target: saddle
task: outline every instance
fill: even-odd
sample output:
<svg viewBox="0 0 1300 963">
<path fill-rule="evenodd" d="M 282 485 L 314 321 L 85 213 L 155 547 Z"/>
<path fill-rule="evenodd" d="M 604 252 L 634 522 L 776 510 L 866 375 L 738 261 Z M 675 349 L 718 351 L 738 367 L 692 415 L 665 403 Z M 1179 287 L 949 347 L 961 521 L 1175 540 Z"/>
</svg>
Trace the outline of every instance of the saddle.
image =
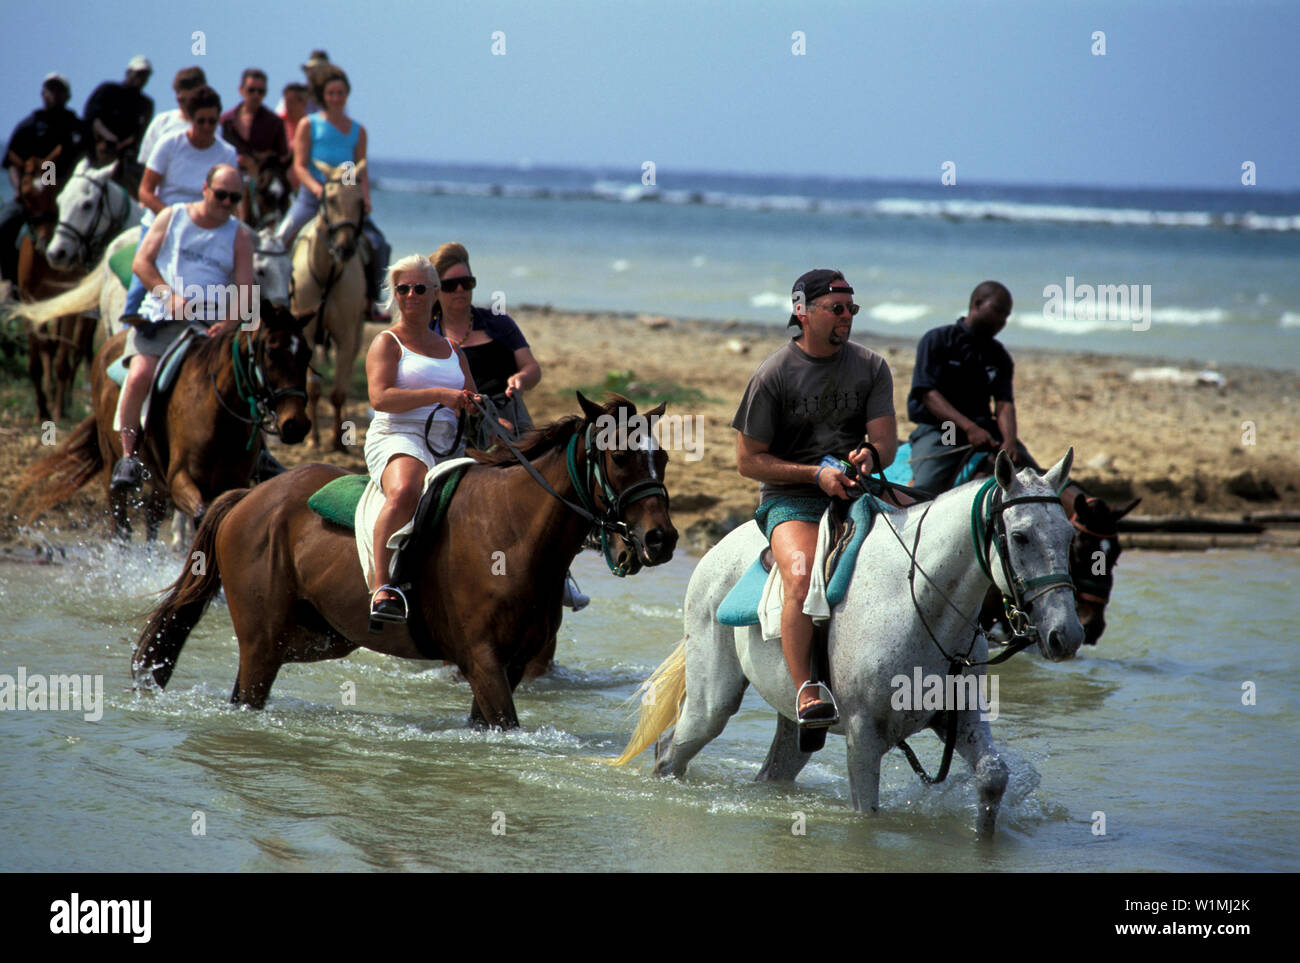
<svg viewBox="0 0 1300 963">
<path fill-rule="evenodd" d="M 139 244 L 135 244 L 123 248 L 113 253 L 109 259 L 109 267 L 124 287 L 129 289 L 133 277 L 132 263 Z"/>
<path fill-rule="evenodd" d="M 199 326 L 189 326 L 181 335 L 162 355 L 156 368 L 153 381 L 141 409 L 140 422 L 142 429 L 147 428 L 152 403 L 155 399 L 162 400 L 167 396 L 174 384 L 189 350 L 201 339 L 206 337 Z M 106 374 L 120 389 L 124 384 L 128 370 L 128 361 L 121 355 L 106 367 Z M 114 425 L 115 430 L 119 430 L 121 426 Z"/>
</svg>

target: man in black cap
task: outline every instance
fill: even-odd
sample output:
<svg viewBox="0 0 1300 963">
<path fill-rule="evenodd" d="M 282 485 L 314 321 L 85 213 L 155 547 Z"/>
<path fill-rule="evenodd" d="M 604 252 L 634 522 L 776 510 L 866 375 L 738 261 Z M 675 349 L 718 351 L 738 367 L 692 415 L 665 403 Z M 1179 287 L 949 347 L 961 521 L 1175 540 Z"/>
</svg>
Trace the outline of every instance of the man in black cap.
<svg viewBox="0 0 1300 963">
<path fill-rule="evenodd" d="M 1011 356 L 995 337 L 1006 325 L 1013 303 L 1009 290 L 998 281 L 984 281 L 971 294 L 967 315 L 950 325 L 932 329 L 919 342 L 907 408 L 910 419 L 918 424 L 910 437 L 914 487 L 936 494 L 952 488 L 963 466 L 973 453 L 1006 451 L 1016 465 L 1040 468 L 1017 438 L 1017 425 L 1012 383 L 1014 366 Z M 990 398 L 995 410 L 990 414 Z"/>
<path fill-rule="evenodd" d="M 732 425 L 737 431 L 738 472 L 761 483 L 756 521 L 769 539 L 783 583 L 782 644 L 789 672 L 798 689 L 797 708 L 800 724 L 825 724 L 834 717 L 833 705 L 820 699 L 817 686 L 809 684 L 813 624 L 802 609 L 808 590 L 820 518 L 834 497 L 845 498 L 857 484 L 837 466 L 820 464 L 826 455 L 848 460 L 861 471 L 873 472 L 892 463 L 897 445 L 892 376 L 883 357 L 848 339 L 857 309 L 852 288 L 839 270 L 819 269 L 803 274 L 793 285 L 791 325 L 799 325 L 800 333 L 761 364 L 747 387 Z M 880 465 L 863 443 L 868 440 L 879 453 Z"/>
<path fill-rule="evenodd" d="M 24 217 L 18 198 L 24 161 L 31 157 L 52 158 L 55 192 L 61 190 L 83 152 L 84 128 L 76 114 L 65 107 L 70 95 L 70 86 L 63 74 L 51 73 L 45 77 L 41 89 L 42 107 L 31 114 L 16 126 L 6 147 L 2 167 L 6 167 L 14 198 L 0 212 L 0 276 L 11 279 L 16 277 L 17 255 L 16 242 Z"/>
</svg>

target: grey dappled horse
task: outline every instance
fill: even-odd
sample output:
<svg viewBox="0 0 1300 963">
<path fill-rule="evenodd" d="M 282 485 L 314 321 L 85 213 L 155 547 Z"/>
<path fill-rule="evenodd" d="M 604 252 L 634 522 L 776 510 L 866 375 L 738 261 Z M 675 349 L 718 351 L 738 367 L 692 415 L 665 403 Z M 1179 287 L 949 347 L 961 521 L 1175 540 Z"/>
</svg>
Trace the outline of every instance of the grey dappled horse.
<svg viewBox="0 0 1300 963">
<path fill-rule="evenodd" d="M 840 706 L 841 722 L 830 731 L 847 736 L 852 805 L 860 812 L 878 809 L 881 758 L 904 739 L 928 727 L 945 736 L 945 714 L 928 708 L 894 709 L 892 680 L 904 675 L 947 676 L 954 654 L 978 663 L 988 659 L 987 641 L 974 627 L 989 581 L 977 557 L 971 507 L 984 483 L 972 482 L 930 501 L 877 518 L 863 546 L 845 598 L 833 612 L 829 630 L 830 684 Z M 757 626 L 733 630 L 715 619 L 719 605 L 767 543 L 755 522 L 736 528 L 702 559 L 689 582 L 685 603 L 685 639 L 649 680 L 636 733 L 618 763 L 626 762 L 656 742 L 656 775 L 682 776 L 691 758 L 721 733 L 750 683 L 779 714 L 777 732 L 758 780 L 793 781 L 812 755 L 799 751 L 795 709 L 796 693 L 778 641 L 764 641 Z M 1015 577 L 1031 582 L 1026 602 L 1043 656 L 1054 661 L 1073 657 L 1084 637 L 1069 588 L 1068 561 L 1073 530 L 1056 496 L 1068 478 L 1073 449 L 1042 477 L 1027 468 L 1017 475 L 1005 453 L 998 456 L 994 473 L 1003 503 L 1008 566 Z M 991 836 L 1009 774 L 992 741 L 989 725 L 977 706 L 958 710 L 955 749 L 974 770 L 980 804 L 978 832 Z M 986 562 L 1000 590 L 1011 595 L 996 548 L 985 544 Z M 919 571 L 914 576 L 916 604 L 908 581 L 914 544 Z M 979 664 L 966 672 L 984 675 Z"/>
</svg>

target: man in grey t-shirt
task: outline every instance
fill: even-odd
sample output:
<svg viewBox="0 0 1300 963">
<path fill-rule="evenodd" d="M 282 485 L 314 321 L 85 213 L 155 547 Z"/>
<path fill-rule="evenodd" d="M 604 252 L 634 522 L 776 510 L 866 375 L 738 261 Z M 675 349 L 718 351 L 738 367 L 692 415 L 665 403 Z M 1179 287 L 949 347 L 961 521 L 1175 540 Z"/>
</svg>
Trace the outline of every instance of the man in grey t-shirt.
<svg viewBox="0 0 1300 963">
<path fill-rule="evenodd" d="M 809 685 L 813 622 L 803 611 L 817 539 L 818 521 L 833 497 L 846 497 L 856 484 L 838 468 L 819 465 L 826 454 L 849 460 L 861 471 L 874 472 L 892 463 L 898 444 L 891 375 L 883 357 L 848 340 L 857 306 L 852 299 L 853 289 L 838 270 L 818 269 L 801 275 L 791 291 L 795 309 L 789 323 L 800 325 L 800 334 L 762 363 L 747 387 L 731 427 L 737 428 L 737 457 L 739 474 L 760 481 L 760 506 L 754 516 L 769 539 L 783 583 L 782 644 L 789 671 L 799 691 L 797 709 L 801 724 L 825 724 L 835 713 L 832 705 L 818 697 L 818 687 Z M 858 447 L 869 440 L 879 453 L 882 464 L 876 465 L 870 451 Z"/>
</svg>

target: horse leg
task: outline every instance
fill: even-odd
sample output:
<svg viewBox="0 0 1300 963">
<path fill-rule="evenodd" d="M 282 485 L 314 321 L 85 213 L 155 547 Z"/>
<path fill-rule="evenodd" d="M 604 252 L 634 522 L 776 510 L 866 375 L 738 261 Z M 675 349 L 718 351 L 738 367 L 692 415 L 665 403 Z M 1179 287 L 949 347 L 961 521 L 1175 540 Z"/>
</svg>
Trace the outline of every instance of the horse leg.
<svg viewBox="0 0 1300 963">
<path fill-rule="evenodd" d="M 230 700 L 231 704 L 248 706 L 253 709 L 262 709 L 284 660 L 279 645 L 279 639 L 297 628 L 285 619 L 285 612 L 267 612 L 262 609 L 249 613 L 232 605 L 231 614 L 239 645 L 239 665 Z"/>
<path fill-rule="evenodd" d="M 176 472 L 169 482 L 169 486 L 172 500 L 178 509 L 193 519 L 199 520 L 207 508 L 202 494 L 194 480 L 183 469 Z"/>
<path fill-rule="evenodd" d="M 311 446 L 315 451 L 320 449 L 318 406 L 321 389 L 321 379 L 315 370 L 309 370 L 306 381 L 307 408 L 311 426 L 310 432 Z M 318 357 L 323 358 L 323 349 L 315 349 L 318 353 Z"/>
<path fill-rule="evenodd" d="M 159 527 L 167 511 L 168 499 L 155 489 L 151 493 L 146 503 L 145 509 L 146 523 L 146 540 L 150 542 L 157 540 Z"/>
<path fill-rule="evenodd" d="M 712 646 L 715 635 L 732 635 L 731 630 L 718 625 L 719 632 L 706 634 L 701 640 L 701 646 L 691 646 L 697 637 L 693 636 L 686 649 L 688 689 L 680 716 L 670 735 L 662 737 L 656 747 L 655 775 L 680 777 L 693 757 L 723 731 L 728 720 L 739 709 L 747 683 L 731 640 L 727 638 L 725 646 Z"/>
<path fill-rule="evenodd" d="M 44 387 L 48 364 L 47 353 L 48 342 L 34 331 L 29 331 L 29 360 L 28 371 L 35 393 L 39 419 L 42 423 L 52 419 Z"/>
<path fill-rule="evenodd" d="M 874 813 L 878 810 L 881 761 L 887 748 L 878 734 L 874 721 L 861 711 L 849 717 L 846 727 L 848 745 L 847 754 L 852 804 L 856 811 Z"/>
<path fill-rule="evenodd" d="M 62 420 L 65 414 L 67 392 L 71 389 L 76 363 L 78 359 L 78 351 L 75 341 L 77 322 L 77 316 L 67 316 L 59 319 L 58 328 L 60 337 L 57 344 L 53 366 L 54 413 L 57 420 Z"/>
<path fill-rule="evenodd" d="M 777 720 L 777 730 L 763 766 L 756 777 L 756 781 L 793 782 L 803 768 L 812 757 L 812 753 L 801 752 L 798 747 L 798 728 L 797 723 L 778 713 Z"/>
<path fill-rule="evenodd" d="M 484 662 L 472 661 L 463 671 L 474 695 L 469 723 L 476 729 L 489 728 L 514 729 L 520 727 L 513 701 L 510 681 L 504 668 L 493 658 Z"/>
<path fill-rule="evenodd" d="M 972 710 L 959 712 L 955 749 L 969 766 L 974 774 L 977 787 L 978 801 L 977 836 L 982 840 L 992 840 L 1001 801 L 1009 780 L 1009 770 L 993 743 L 988 721 L 980 718 L 980 713 Z M 929 725 L 942 739 L 946 739 L 946 717 L 940 713 Z"/>
</svg>

